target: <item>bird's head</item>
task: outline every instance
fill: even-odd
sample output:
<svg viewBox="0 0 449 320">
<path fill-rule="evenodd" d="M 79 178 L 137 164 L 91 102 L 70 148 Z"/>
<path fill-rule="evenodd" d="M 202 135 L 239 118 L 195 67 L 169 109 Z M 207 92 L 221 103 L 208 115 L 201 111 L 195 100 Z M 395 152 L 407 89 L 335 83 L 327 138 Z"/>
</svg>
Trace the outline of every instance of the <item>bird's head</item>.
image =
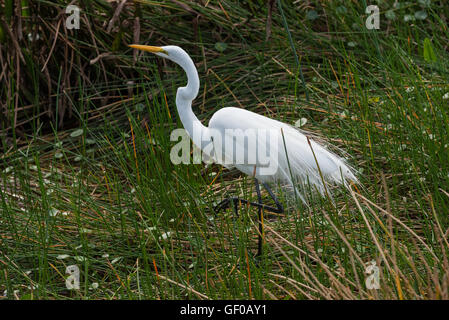
<svg viewBox="0 0 449 320">
<path fill-rule="evenodd" d="M 168 59 L 184 67 L 185 59 L 190 58 L 188 55 L 183 49 L 177 46 L 162 46 L 162 47 L 143 45 L 133 44 L 128 46 L 135 49 L 136 49 L 153 53 L 158 56 Z"/>
<path fill-rule="evenodd" d="M 193 100 L 197 96 L 199 88 L 199 80 L 195 65 L 189 55 L 181 48 L 177 46 L 164 46 L 160 47 L 143 45 L 133 44 L 128 46 L 135 49 L 136 49 L 153 53 L 159 56 L 170 60 L 174 62 L 182 67 L 186 73 L 188 78 L 188 83 L 186 87 L 182 87 L 178 89 L 178 94 L 179 92 L 183 99 L 189 100 Z"/>
</svg>

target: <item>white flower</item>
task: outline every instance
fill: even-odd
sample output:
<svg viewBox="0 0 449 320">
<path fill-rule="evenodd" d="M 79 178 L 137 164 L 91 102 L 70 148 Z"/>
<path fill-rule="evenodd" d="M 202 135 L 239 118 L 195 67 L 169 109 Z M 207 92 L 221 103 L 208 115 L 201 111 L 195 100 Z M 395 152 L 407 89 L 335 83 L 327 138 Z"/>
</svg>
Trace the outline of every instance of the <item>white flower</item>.
<svg viewBox="0 0 449 320">
<path fill-rule="evenodd" d="M 111 264 L 113 264 L 117 262 L 122 259 L 122 257 L 118 257 L 114 259 L 111 261 Z"/>
<path fill-rule="evenodd" d="M 110 254 L 106 253 L 102 255 L 103 258 L 107 258 L 110 256 L 108 255 Z"/>
<path fill-rule="evenodd" d="M 448 92 L 444 94 L 442 98 L 445 99 L 443 100 L 449 99 L 449 92 Z"/>
<path fill-rule="evenodd" d="M 50 209 L 48 213 L 49 213 L 49 215 L 54 217 L 55 216 L 60 213 L 60 210 L 56 209 L 57 208 L 53 208 L 51 209 Z"/>
<path fill-rule="evenodd" d="M 36 41 L 40 39 L 40 36 L 37 32 L 34 36 L 34 38 L 32 33 L 28 33 L 28 35 L 27 36 L 29 41 Z"/>
<path fill-rule="evenodd" d="M 415 19 L 415 17 L 409 14 L 404 15 L 404 18 L 403 18 L 405 22 L 412 21 L 416 20 Z"/>
<path fill-rule="evenodd" d="M 13 169 L 13 167 L 11 166 L 8 167 L 3 170 L 3 174 L 4 173 L 6 174 L 12 171 Z"/>
<path fill-rule="evenodd" d="M 66 259 L 67 258 L 71 256 L 66 254 L 60 254 L 62 255 L 58 255 L 56 258 L 60 260 Z"/>
<path fill-rule="evenodd" d="M 85 257 L 81 256 L 74 256 L 73 258 L 78 261 L 81 262 L 83 262 L 87 259 Z"/>
<path fill-rule="evenodd" d="M 163 233 L 160 237 L 159 239 L 162 240 L 160 239 L 164 240 L 170 237 L 172 233 L 173 232 L 168 231 L 170 232 Z"/>
<path fill-rule="evenodd" d="M 295 123 L 295 127 L 299 128 L 304 126 L 307 122 L 307 119 L 306 118 L 302 118 L 298 120 Z"/>
<path fill-rule="evenodd" d="M 7 295 L 7 292 L 9 291 L 5 290 L 4 289 L 3 296 L 4 297 L 8 296 Z M 17 290 L 14 290 L 13 293 L 15 295 L 19 295 L 17 294 L 21 291 Z"/>
<path fill-rule="evenodd" d="M 93 283 L 92 283 L 89 289 L 97 289 L 99 286 L 100 285 L 96 282 L 95 282 Z"/>
</svg>

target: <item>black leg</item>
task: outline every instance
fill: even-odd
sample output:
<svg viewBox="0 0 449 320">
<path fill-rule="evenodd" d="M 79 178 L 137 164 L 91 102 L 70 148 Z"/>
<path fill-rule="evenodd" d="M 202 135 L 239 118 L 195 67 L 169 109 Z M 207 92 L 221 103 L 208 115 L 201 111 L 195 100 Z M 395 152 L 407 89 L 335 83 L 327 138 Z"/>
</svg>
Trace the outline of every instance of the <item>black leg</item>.
<svg viewBox="0 0 449 320">
<path fill-rule="evenodd" d="M 263 211 L 261 210 L 266 210 L 270 212 L 279 213 L 283 213 L 284 209 L 282 205 L 278 200 L 270 188 L 265 182 L 263 185 L 275 203 L 276 207 L 271 206 L 263 204 L 260 189 L 259 183 L 257 179 L 255 179 L 255 185 L 258 198 L 258 202 L 251 202 L 247 200 L 235 197 L 227 198 L 222 201 L 214 208 L 215 212 L 227 209 L 232 203 L 236 216 L 238 216 L 238 208 L 240 203 L 247 204 L 254 206 L 258 208 L 258 225 L 259 229 L 258 234 L 258 251 L 256 256 L 260 256 L 262 253 L 263 229 Z"/>
<path fill-rule="evenodd" d="M 271 198 L 274 200 L 276 207 L 271 206 L 260 203 L 253 202 L 243 199 L 235 197 L 226 198 L 214 207 L 214 211 L 217 212 L 228 208 L 232 202 L 233 206 L 235 211 L 240 203 L 247 204 L 260 208 L 259 207 L 270 212 L 277 213 L 283 213 L 284 209 L 282 205 L 278 200 L 272 191 L 267 184 L 263 183 L 263 185 L 268 192 Z"/>
<path fill-rule="evenodd" d="M 258 236 L 258 250 L 256 256 L 257 257 L 261 256 L 262 254 L 263 240 L 263 212 L 261 207 L 259 205 L 258 210 L 258 225 L 259 229 Z M 257 179 L 255 179 L 255 188 L 257 193 L 258 199 L 258 203 L 262 204 L 262 199 L 260 191 L 259 183 Z"/>
</svg>

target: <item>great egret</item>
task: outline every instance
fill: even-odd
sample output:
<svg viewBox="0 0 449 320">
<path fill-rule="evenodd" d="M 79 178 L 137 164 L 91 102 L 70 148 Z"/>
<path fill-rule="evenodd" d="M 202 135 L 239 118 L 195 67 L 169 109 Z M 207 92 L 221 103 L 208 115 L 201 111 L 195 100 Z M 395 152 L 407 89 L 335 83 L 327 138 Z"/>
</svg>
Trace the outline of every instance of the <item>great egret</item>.
<svg viewBox="0 0 449 320">
<path fill-rule="evenodd" d="M 277 213 L 282 213 L 284 209 L 268 186 L 269 181 L 289 185 L 301 198 L 305 202 L 303 195 L 295 188 L 295 181 L 302 185 L 309 184 L 318 190 L 322 195 L 327 192 L 326 183 L 341 184 L 348 186 L 348 181 L 357 182 L 357 178 L 343 159 L 307 137 L 297 129 L 289 125 L 244 109 L 232 107 L 222 108 L 213 115 L 209 122 L 209 127 L 204 126 L 195 115 L 192 110 L 192 102 L 197 96 L 200 84 L 197 70 L 190 56 L 181 48 L 177 46 L 164 46 L 160 47 L 132 44 L 131 48 L 147 51 L 172 61 L 181 66 L 187 75 L 187 86 L 178 88 L 176 96 L 176 105 L 182 124 L 195 145 L 199 147 L 217 162 L 227 166 L 233 166 L 242 172 L 255 178 L 255 183 L 258 199 L 258 203 L 234 197 L 226 199 L 216 206 L 215 211 L 228 208 L 232 204 L 237 215 L 239 203 L 243 203 L 258 207 L 259 240 L 257 256 L 261 254 L 263 229 L 262 216 L 263 209 Z M 260 179 L 277 206 L 275 208 L 262 203 L 259 184 Z M 229 148 L 226 142 L 227 137 L 234 145 Z M 238 151 L 245 152 L 244 156 L 239 158 Z M 244 140 L 238 137 L 244 133 Z M 265 157 L 268 152 L 268 165 Z M 270 137 L 267 140 L 267 130 Z"/>
</svg>

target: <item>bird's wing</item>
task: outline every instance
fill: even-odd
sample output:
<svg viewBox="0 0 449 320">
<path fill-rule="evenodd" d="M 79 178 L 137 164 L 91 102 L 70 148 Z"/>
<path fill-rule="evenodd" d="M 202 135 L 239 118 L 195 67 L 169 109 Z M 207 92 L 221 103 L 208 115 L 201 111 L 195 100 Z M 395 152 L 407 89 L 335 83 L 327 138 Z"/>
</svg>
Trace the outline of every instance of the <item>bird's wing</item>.
<svg viewBox="0 0 449 320">
<path fill-rule="evenodd" d="M 278 181 L 292 185 L 296 182 L 303 184 L 311 184 L 322 194 L 324 194 L 323 180 L 330 183 L 347 185 L 347 180 L 358 181 L 345 160 L 316 142 L 308 138 L 300 131 L 289 125 L 240 108 L 222 108 L 214 114 L 209 123 L 209 129 L 218 131 L 221 135 L 228 136 L 227 131 L 231 130 L 242 130 L 257 135 L 254 140 L 250 139 L 247 141 L 256 141 L 255 145 L 247 142 L 241 149 L 251 153 L 270 154 L 270 159 L 277 168 L 276 172 L 265 176 L 253 166 L 234 163 L 239 170 L 249 175 L 256 173 L 256 177 L 264 181 Z M 264 129 L 277 134 L 275 142 L 271 141 L 267 143 L 261 140 L 259 135 L 253 130 L 246 129 Z M 215 144 L 217 149 L 224 150 L 224 142 Z M 227 158 L 227 162 L 235 162 L 235 158 Z M 258 158 L 257 166 L 262 163 Z M 275 153 L 276 157 L 272 157 Z"/>
</svg>

